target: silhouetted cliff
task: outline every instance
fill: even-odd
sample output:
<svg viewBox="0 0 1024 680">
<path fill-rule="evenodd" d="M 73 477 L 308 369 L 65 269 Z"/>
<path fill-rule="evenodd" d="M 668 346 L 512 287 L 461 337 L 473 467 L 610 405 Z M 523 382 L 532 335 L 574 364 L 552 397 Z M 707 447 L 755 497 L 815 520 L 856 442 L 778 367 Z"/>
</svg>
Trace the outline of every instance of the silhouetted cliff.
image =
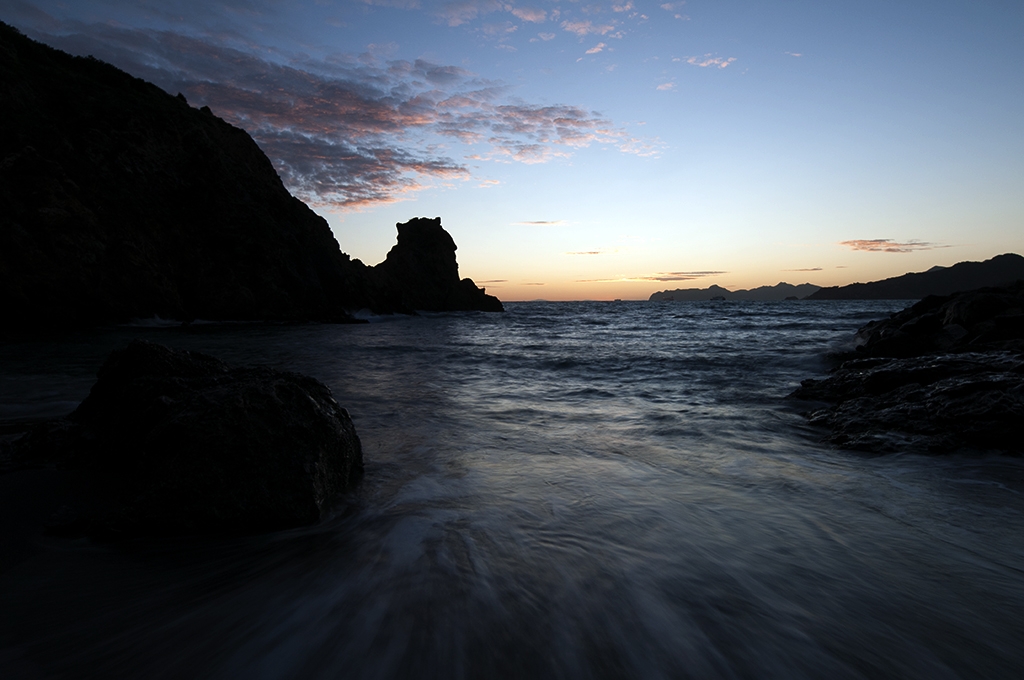
<svg viewBox="0 0 1024 680">
<path fill-rule="evenodd" d="M 478 309 L 486 311 L 502 311 L 502 306 L 496 297 L 487 295 L 469 279 L 460 279 L 455 255 L 456 245 L 453 239 L 441 226 L 441 219 L 418 218 L 397 225 L 398 233 L 397 244 L 387 254 L 385 261 L 373 267 L 374 292 L 379 296 L 377 304 L 382 307 L 402 311 L 420 310 L 433 311 L 447 311 L 465 309 Z"/>
<path fill-rule="evenodd" d="M 463 282 L 464 295 L 429 299 L 419 292 L 445 289 L 446 283 L 422 280 L 387 267 L 377 272 L 342 252 L 326 221 L 287 191 L 268 159 L 246 132 L 155 87 L 93 58 L 76 58 L 31 40 L 0 23 L 0 235 L 0 304 L 6 320 L 20 326 L 83 325 L 157 315 L 173 319 L 345 320 L 348 309 L 369 308 L 379 312 L 415 310 L 394 292 L 397 279 L 419 286 L 413 300 L 425 309 L 500 309 L 500 302 Z M 439 273 L 444 267 L 423 264 L 418 270 L 424 275 Z M 458 274 L 453 255 L 444 281 Z M 415 263 L 418 255 L 410 251 L 402 260 Z"/>
<path fill-rule="evenodd" d="M 807 297 L 811 300 L 860 299 L 920 299 L 930 295 L 945 295 L 978 288 L 1004 286 L 1024 277 L 1024 257 L 1011 253 L 1007 253 L 982 262 L 961 262 L 949 267 L 936 267 L 925 272 L 913 273 L 869 283 L 856 283 L 845 286 L 824 288 Z"/>
</svg>

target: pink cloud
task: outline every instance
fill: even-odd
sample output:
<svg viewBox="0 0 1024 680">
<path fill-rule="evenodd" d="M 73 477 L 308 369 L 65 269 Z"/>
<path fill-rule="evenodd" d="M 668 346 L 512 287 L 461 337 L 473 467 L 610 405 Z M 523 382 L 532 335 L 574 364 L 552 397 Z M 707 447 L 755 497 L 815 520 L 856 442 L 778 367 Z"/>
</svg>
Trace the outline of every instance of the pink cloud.
<svg viewBox="0 0 1024 680">
<path fill-rule="evenodd" d="M 857 239 L 839 242 L 840 244 L 856 251 L 871 252 L 904 253 L 941 248 L 945 248 L 949 246 L 914 240 L 903 242 L 898 242 L 891 239 Z"/>
<path fill-rule="evenodd" d="M 547 13 L 545 10 L 532 8 L 512 8 L 511 13 L 518 18 L 524 21 L 532 23 L 543 23 L 547 17 Z"/>
</svg>

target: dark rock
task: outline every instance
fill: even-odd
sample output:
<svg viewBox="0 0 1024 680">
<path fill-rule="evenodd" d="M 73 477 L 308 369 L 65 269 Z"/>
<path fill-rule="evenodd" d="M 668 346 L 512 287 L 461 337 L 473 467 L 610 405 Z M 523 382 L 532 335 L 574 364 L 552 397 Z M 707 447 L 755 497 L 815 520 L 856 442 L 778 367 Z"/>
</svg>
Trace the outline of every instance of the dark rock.
<svg viewBox="0 0 1024 680">
<path fill-rule="evenodd" d="M 471 279 L 460 279 L 455 253 L 457 247 L 453 239 L 441 226 L 441 218 L 417 218 L 396 225 L 398 232 L 397 244 L 387 254 L 385 261 L 372 268 L 377 289 L 381 291 L 379 307 L 401 311 L 444 311 L 467 310 L 504 311 L 500 301 L 475 285 Z"/>
<path fill-rule="evenodd" d="M 949 267 L 934 267 L 925 272 L 911 273 L 878 281 L 823 288 L 808 296 L 809 300 L 869 299 L 883 299 L 906 300 L 920 299 L 930 295 L 945 295 L 985 287 L 1001 287 L 1024 277 L 1024 257 L 1013 253 L 1006 253 L 982 262 L 961 262 Z"/>
<path fill-rule="evenodd" d="M 94 486 L 93 503 L 66 510 L 56 529 L 85 526 L 94 532 L 179 534 L 257 532 L 311 524 L 319 519 L 337 495 L 353 487 L 363 468 L 360 443 L 348 413 L 336 403 L 327 387 L 310 377 L 258 367 L 235 369 L 206 354 L 173 350 L 149 342 L 133 341 L 126 349 L 113 352 L 100 370 L 90 394 L 69 417 L 41 426 L 13 444 L 20 465 L 49 465 L 86 474 Z"/>
<path fill-rule="evenodd" d="M 959 293 L 947 296 L 930 296 L 885 320 L 872 322 L 857 332 L 857 351 L 860 356 L 908 357 L 937 352 L 983 351 L 994 350 L 1024 351 L 1024 280 L 1001 288 L 987 288 Z"/>
<path fill-rule="evenodd" d="M 811 423 L 829 428 L 828 442 L 847 448 L 875 451 L 918 450 L 938 453 L 971 450 L 1023 454 L 1024 446 L 1024 281 L 1010 286 L 969 291 L 945 297 L 931 296 L 885 320 L 872 322 L 857 332 L 858 350 L 822 380 L 806 380 L 790 397 L 828 404 L 807 414 Z"/>
</svg>

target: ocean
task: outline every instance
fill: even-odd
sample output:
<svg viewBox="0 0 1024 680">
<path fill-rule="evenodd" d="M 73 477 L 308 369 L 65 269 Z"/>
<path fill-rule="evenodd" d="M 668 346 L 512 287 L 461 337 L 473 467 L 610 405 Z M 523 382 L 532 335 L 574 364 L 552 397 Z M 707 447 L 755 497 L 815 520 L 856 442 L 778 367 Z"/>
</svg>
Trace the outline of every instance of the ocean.
<svg viewBox="0 0 1024 680">
<path fill-rule="evenodd" d="M 351 413 L 364 448 L 365 477 L 331 517 L 317 526 L 256 537 L 221 539 L 140 539 L 124 543 L 33 536 L 22 558 L 0 570 L 0 667 L 5 677 L 434 678 L 1019 678 L 1024 671 L 1024 466 L 1014 457 L 925 456 L 911 451 L 881 457 L 826 447 L 801 414 L 809 405 L 785 398 L 806 377 L 820 377 L 830 368 L 828 353 L 850 348 L 857 327 L 907 305 L 893 301 L 674 303 L 626 302 L 507 303 L 507 312 L 381 317 L 363 325 L 195 325 L 188 329 L 153 323 L 0 344 L 0 421 L 63 415 L 85 397 L 105 356 L 135 337 L 208 353 L 234 364 L 264 364 L 317 377 Z M 13 478 L 30 484 L 37 471 L 6 476 L 9 497 Z"/>
</svg>

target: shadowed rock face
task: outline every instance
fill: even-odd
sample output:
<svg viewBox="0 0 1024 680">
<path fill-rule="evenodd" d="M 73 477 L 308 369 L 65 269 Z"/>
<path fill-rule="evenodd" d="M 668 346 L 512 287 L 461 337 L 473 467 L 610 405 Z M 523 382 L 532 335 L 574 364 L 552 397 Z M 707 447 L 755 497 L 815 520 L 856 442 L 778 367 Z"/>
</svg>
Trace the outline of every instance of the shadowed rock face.
<svg viewBox="0 0 1024 680">
<path fill-rule="evenodd" d="M 13 444 L 13 454 L 20 466 L 47 465 L 78 472 L 91 481 L 85 499 L 57 522 L 65 528 L 100 533 L 160 533 L 185 534 L 257 532 L 310 524 L 318 520 L 336 496 L 356 484 L 363 469 L 361 446 L 348 413 L 336 403 L 327 387 L 310 377 L 258 367 L 234 368 L 202 353 L 172 350 L 149 342 L 135 341 L 125 349 L 113 352 L 100 370 L 90 394 L 69 417 L 41 426 Z"/>
<path fill-rule="evenodd" d="M 382 277 L 342 252 L 326 221 L 289 193 L 267 158 L 248 134 L 211 114 L 96 59 L 74 57 L 31 40 L 0 23 L 0 247 L 0 304 L 7 322 L 19 327 L 80 326 L 156 316 L 177 319 L 344 321 L 350 310 L 369 308 L 381 313 L 407 310 L 391 283 L 395 276 Z M 479 293 L 449 294 L 447 278 L 437 283 L 419 278 L 420 289 L 444 295 L 438 300 L 415 298 L 422 309 L 493 309 L 501 307 Z M 405 248 L 405 266 L 415 268 L 416 250 Z M 429 264 L 419 269 L 427 274 L 441 271 Z"/>
<path fill-rule="evenodd" d="M 910 450 L 944 453 L 968 450 L 1024 454 L 1024 281 L 1004 288 L 988 288 L 942 297 L 930 297 L 884 320 L 872 322 L 859 330 L 857 351 L 823 380 L 805 380 L 791 397 L 831 404 L 808 413 L 810 422 L 831 429 L 825 440 L 842 447 L 879 452 Z"/>
<path fill-rule="evenodd" d="M 440 217 L 432 219 L 418 218 L 396 225 L 398 230 L 397 244 L 387 254 L 385 261 L 372 268 L 377 290 L 381 291 L 380 306 L 401 311 L 446 311 L 475 309 L 487 311 L 502 311 L 503 307 L 496 297 L 487 295 L 469 279 L 460 279 L 455 253 L 457 247 L 453 239 L 442 227 Z"/>
</svg>

